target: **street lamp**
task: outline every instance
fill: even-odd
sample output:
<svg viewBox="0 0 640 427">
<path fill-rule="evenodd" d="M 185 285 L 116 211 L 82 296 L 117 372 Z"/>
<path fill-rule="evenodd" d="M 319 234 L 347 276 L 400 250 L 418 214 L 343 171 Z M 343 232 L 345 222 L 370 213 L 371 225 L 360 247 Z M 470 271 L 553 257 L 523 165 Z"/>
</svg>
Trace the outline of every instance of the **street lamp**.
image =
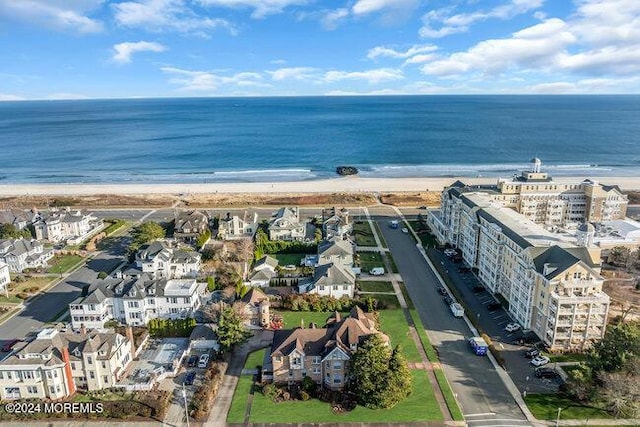
<svg viewBox="0 0 640 427">
<path fill-rule="evenodd" d="M 185 385 L 183 382 L 182 392 L 184 403 L 185 412 L 186 422 L 187 427 L 189 427 L 189 416 L 187 404 L 187 399 Z"/>
<path fill-rule="evenodd" d="M 559 425 L 560 416 L 562 409 L 563 408 L 559 407 L 558 410 L 556 421 L 556 427 L 560 426 Z"/>
</svg>

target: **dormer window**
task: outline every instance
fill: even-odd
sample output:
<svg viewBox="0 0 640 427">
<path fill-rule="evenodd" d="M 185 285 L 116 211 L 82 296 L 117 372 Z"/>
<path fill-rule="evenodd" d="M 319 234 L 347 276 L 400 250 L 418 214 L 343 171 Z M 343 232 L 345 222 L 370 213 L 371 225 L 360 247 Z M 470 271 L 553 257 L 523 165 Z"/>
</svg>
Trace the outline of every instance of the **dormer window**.
<svg viewBox="0 0 640 427">
<path fill-rule="evenodd" d="M 76 347 L 72 352 L 76 357 L 80 357 L 81 355 L 79 348 Z"/>
</svg>

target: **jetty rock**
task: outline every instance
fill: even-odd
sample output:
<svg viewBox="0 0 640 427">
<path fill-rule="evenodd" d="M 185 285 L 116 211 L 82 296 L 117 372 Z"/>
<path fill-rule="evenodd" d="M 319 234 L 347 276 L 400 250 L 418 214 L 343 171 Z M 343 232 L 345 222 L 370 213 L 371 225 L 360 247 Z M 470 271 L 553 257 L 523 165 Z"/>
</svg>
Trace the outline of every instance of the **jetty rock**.
<svg viewBox="0 0 640 427">
<path fill-rule="evenodd" d="M 356 167 L 350 166 L 337 166 L 336 169 L 337 174 L 343 176 L 351 175 L 355 175 L 358 173 L 358 169 Z"/>
</svg>

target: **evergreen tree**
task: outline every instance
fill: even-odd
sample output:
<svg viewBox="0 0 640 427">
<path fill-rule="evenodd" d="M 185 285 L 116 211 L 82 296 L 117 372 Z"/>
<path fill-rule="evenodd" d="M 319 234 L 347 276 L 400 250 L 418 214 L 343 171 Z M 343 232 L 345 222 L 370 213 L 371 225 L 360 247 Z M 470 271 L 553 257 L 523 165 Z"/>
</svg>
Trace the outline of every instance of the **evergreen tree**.
<svg viewBox="0 0 640 427">
<path fill-rule="evenodd" d="M 251 336 L 251 332 L 244 326 L 242 316 L 231 307 L 227 306 L 221 312 L 218 319 L 218 328 L 217 332 L 218 338 L 218 342 L 221 347 L 221 349 L 226 351 L 231 349 L 236 345 L 244 342 Z"/>
</svg>

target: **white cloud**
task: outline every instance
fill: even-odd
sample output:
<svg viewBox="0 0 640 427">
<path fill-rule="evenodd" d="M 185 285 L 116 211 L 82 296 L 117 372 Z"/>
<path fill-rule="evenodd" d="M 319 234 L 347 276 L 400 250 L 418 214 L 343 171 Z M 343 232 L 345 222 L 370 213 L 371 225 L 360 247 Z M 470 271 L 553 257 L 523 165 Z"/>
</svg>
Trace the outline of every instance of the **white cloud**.
<svg viewBox="0 0 640 427">
<path fill-rule="evenodd" d="M 414 45 L 405 51 L 400 51 L 390 48 L 382 46 L 378 46 L 373 48 L 369 50 L 367 54 L 367 58 L 371 59 L 375 59 L 379 57 L 387 57 L 399 59 L 404 59 L 420 54 L 428 52 L 432 52 L 438 49 L 438 47 L 434 45 L 430 44 L 424 45 Z"/>
<path fill-rule="evenodd" d="M 349 15 L 349 10 L 345 8 L 340 8 L 338 9 L 329 11 L 324 14 L 320 21 L 323 27 L 328 30 L 332 30 L 336 29 L 340 22 L 347 18 Z"/>
<path fill-rule="evenodd" d="M 260 73 L 246 72 L 239 73 L 229 76 L 224 76 L 208 71 L 195 71 L 182 69 L 174 67 L 160 67 L 161 71 L 172 76 L 168 82 L 178 87 L 177 91 L 184 92 L 206 94 L 213 94 L 221 92 L 227 93 L 231 92 L 233 88 L 244 88 L 248 87 L 265 88 L 271 87 L 271 85 L 263 81 L 263 77 Z"/>
<path fill-rule="evenodd" d="M 404 66 L 414 64 L 420 64 L 424 63 L 429 62 L 437 58 L 437 54 L 418 54 L 407 59 L 403 64 Z"/>
<path fill-rule="evenodd" d="M 376 84 L 387 81 L 399 80 L 404 78 L 403 72 L 401 70 L 388 68 L 381 68 L 358 72 L 332 71 L 326 72 L 323 77 L 323 81 L 327 83 L 332 83 L 347 80 L 362 80 L 366 81 L 370 84 Z"/>
<path fill-rule="evenodd" d="M 311 79 L 316 75 L 318 71 L 316 68 L 306 67 L 290 67 L 286 68 L 282 68 L 275 70 L 266 72 L 271 76 L 272 80 L 276 81 L 289 80 L 307 80 Z"/>
<path fill-rule="evenodd" d="M 67 1 L 61 0 L 0 0 L 0 16 L 6 16 L 13 19 L 26 21 L 37 25 L 41 25 L 59 30 L 74 31 L 81 33 L 96 33 L 103 30 L 103 23 L 96 19 L 91 18 L 87 15 L 100 7 L 104 0 L 71 0 Z"/>
<path fill-rule="evenodd" d="M 205 6 L 211 6 L 231 8 L 246 8 L 253 9 L 251 16 L 256 19 L 263 18 L 268 15 L 282 13 L 284 9 L 290 6 L 304 5 L 308 3 L 308 0 L 197 0 L 198 3 Z"/>
<path fill-rule="evenodd" d="M 17 95 L 2 93 L 0 93 L 0 101 L 18 101 L 26 99 L 22 97 Z"/>
<path fill-rule="evenodd" d="M 112 59 L 117 62 L 122 63 L 127 63 L 131 61 L 131 57 L 134 53 L 146 51 L 155 52 L 163 52 L 167 50 L 166 46 L 155 42 L 140 41 L 138 42 L 125 42 L 117 44 L 113 46 L 115 52 Z"/>
<path fill-rule="evenodd" d="M 381 11 L 385 9 L 396 9 L 404 10 L 413 8 L 417 5 L 417 0 L 357 0 L 351 10 L 354 15 L 365 15 Z"/>
<path fill-rule="evenodd" d="M 171 31 L 206 36 L 208 32 L 220 28 L 227 29 L 232 35 L 237 33 L 235 26 L 225 19 L 205 17 L 199 15 L 186 5 L 185 0 L 139 0 L 137 1 L 128 1 L 112 4 L 116 21 L 119 25 L 132 28 L 142 28 L 152 32 Z"/>
<path fill-rule="evenodd" d="M 497 6 L 486 12 L 480 11 L 451 15 L 452 7 L 429 11 L 423 17 L 424 26 L 419 30 L 419 35 L 424 38 L 440 38 L 456 33 L 467 32 L 473 23 L 490 19 L 508 20 L 518 15 L 523 14 L 541 7 L 545 0 L 512 0 L 508 3 Z"/>
<path fill-rule="evenodd" d="M 518 69 L 538 69 L 552 66 L 565 49 L 576 41 L 575 36 L 570 32 L 567 24 L 562 20 L 555 18 L 524 29 L 513 34 L 511 38 L 501 39 L 491 39 L 480 42 L 466 51 L 453 53 L 447 57 L 430 62 L 422 67 L 423 73 L 445 77 L 454 77 L 458 74 L 467 72 L 471 70 L 486 74 L 497 74 L 513 68 Z"/>
</svg>

